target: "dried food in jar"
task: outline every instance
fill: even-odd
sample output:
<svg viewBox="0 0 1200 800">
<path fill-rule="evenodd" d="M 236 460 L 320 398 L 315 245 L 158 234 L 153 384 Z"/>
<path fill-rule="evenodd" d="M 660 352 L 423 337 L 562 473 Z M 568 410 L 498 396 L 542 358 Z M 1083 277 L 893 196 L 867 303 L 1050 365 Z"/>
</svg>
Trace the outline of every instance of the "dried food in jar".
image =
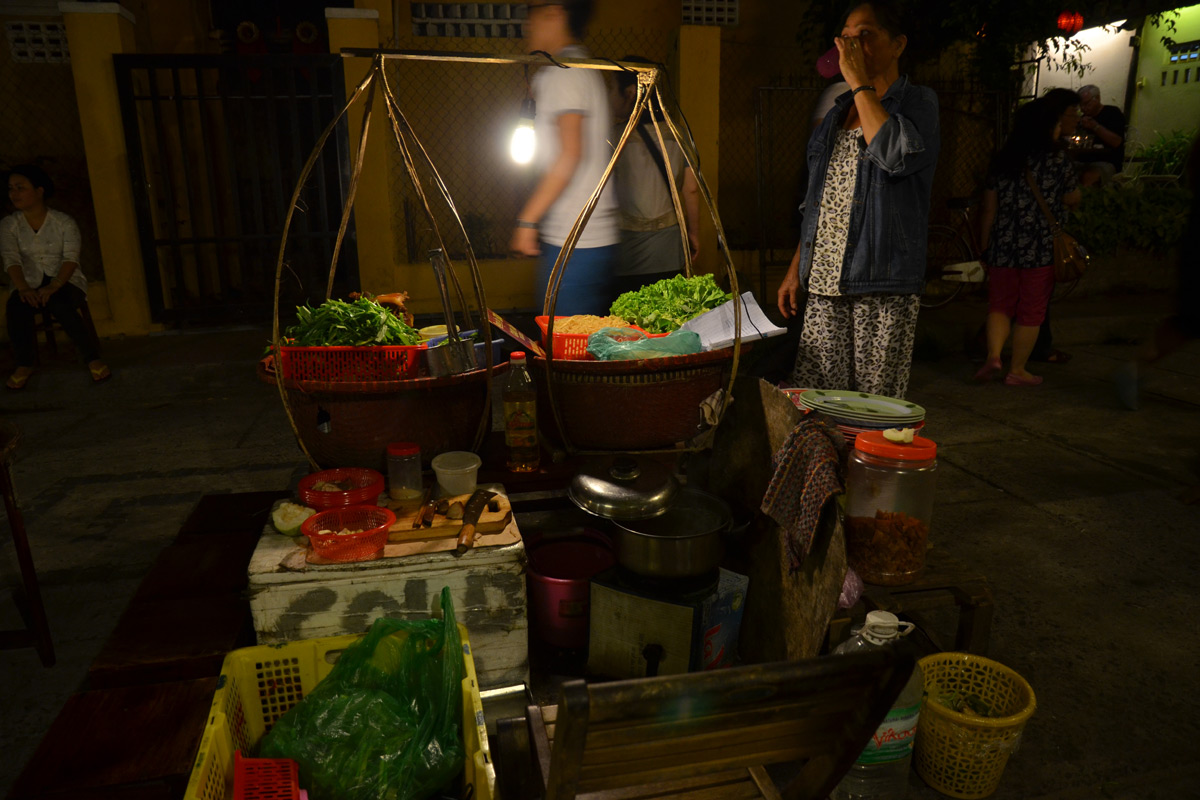
<svg viewBox="0 0 1200 800">
<path fill-rule="evenodd" d="M 852 566 L 866 582 L 884 585 L 900 585 L 913 581 L 924 566 L 929 527 L 924 521 L 901 512 L 878 510 L 874 517 L 849 517 L 846 524 L 846 539 L 848 556 Z"/>
</svg>

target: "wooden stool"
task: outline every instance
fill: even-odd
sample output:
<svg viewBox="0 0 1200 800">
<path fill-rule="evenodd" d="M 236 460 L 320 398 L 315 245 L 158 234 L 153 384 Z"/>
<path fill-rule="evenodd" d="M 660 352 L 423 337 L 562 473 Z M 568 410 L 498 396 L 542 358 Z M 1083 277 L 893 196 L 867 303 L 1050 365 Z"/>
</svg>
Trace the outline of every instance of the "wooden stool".
<svg viewBox="0 0 1200 800">
<path fill-rule="evenodd" d="M 18 429 L 0 421 L 0 487 L 22 579 L 22 590 L 14 593 L 18 606 L 26 625 L 25 629 L 0 631 L 0 649 L 34 647 L 44 666 L 49 667 L 55 664 L 55 655 L 38 581 L 21 512 L 17 503 L 9 469 L 11 457 L 19 438 Z"/>
<path fill-rule="evenodd" d="M 855 608 L 848 610 L 839 609 L 829 626 L 828 645 L 831 649 L 847 638 L 852 622 L 871 610 L 882 610 L 905 616 L 917 624 L 939 650 L 948 650 L 921 617 L 922 612 L 940 608 L 958 607 L 959 613 L 953 649 L 983 655 L 987 654 L 990 637 L 990 627 L 994 609 L 992 596 L 986 578 L 939 549 L 928 552 L 926 568 L 915 582 L 904 586 L 888 587 L 866 584 L 864 592 Z"/>
<path fill-rule="evenodd" d="M 40 308 L 35 311 L 35 340 L 38 333 L 43 334 L 47 348 L 52 356 L 57 358 L 58 353 L 55 335 L 56 329 L 61 330 L 56 324 L 51 313 L 44 308 Z M 85 298 L 79 307 L 78 311 L 90 340 L 98 346 L 99 339 L 86 298 Z M 34 362 L 36 366 L 40 363 L 40 354 L 35 346 L 34 353 Z"/>
</svg>

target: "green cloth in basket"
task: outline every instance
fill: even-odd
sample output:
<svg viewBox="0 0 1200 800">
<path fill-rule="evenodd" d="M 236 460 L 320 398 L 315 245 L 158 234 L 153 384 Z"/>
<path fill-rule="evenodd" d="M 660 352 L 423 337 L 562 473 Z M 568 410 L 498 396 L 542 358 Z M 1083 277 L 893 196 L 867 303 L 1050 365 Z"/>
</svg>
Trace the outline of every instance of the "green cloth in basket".
<svg viewBox="0 0 1200 800">
<path fill-rule="evenodd" d="M 664 358 L 669 356 L 686 355 L 702 352 L 700 335 L 690 331 L 677 331 L 664 336 L 649 337 L 637 330 L 625 328 L 604 328 L 588 336 L 587 351 L 599 361 Z"/>
</svg>

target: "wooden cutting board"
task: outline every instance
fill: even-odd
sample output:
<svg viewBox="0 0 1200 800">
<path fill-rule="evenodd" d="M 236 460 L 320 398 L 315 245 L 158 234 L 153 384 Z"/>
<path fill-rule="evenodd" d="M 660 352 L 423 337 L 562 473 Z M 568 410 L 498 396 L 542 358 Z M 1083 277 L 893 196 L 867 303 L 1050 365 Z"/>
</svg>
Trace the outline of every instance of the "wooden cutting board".
<svg viewBox="0 0 1200 800">
<path fill-rule="evenodd" d="M 391 543 L 457 536 L 463 525 L 462 519 L 450 519 L 440 514 L 434 516 L 431 526 L 414 529 L 413 522 L 418 512 L 413 512 L 403 516 L 397 515 L 397 522 L 391 526 L 388 539 Z M 512 509 L 507 495 L 499 494 L 491 498 L 498 507 L 497 512 L 485 509 L 476 526 L 477 533 L 483 534 L 503 531 L 512 518 Z M 460 502 L 465 506 L 471 495 L 461 495 L 445 498 L 448 503 Z"/>
</svg>

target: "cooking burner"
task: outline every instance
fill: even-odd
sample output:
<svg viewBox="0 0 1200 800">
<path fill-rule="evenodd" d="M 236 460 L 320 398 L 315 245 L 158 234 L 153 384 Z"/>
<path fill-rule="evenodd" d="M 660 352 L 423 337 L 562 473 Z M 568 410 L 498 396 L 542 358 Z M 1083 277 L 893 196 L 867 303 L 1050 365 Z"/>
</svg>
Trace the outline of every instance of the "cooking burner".
<svg viewBox="0 0 1200 800">
<path fill-rule="evenodd" d="M 623 566 L 617 566 L 608 573 L 614 586 L 636 593 L 684 603 L 703 600 L 715 592 L 719 578 L 719 569 L 715 569 L 701 575 L 675 578 L 651 577 L 638 574 Z"/>
</svg>

